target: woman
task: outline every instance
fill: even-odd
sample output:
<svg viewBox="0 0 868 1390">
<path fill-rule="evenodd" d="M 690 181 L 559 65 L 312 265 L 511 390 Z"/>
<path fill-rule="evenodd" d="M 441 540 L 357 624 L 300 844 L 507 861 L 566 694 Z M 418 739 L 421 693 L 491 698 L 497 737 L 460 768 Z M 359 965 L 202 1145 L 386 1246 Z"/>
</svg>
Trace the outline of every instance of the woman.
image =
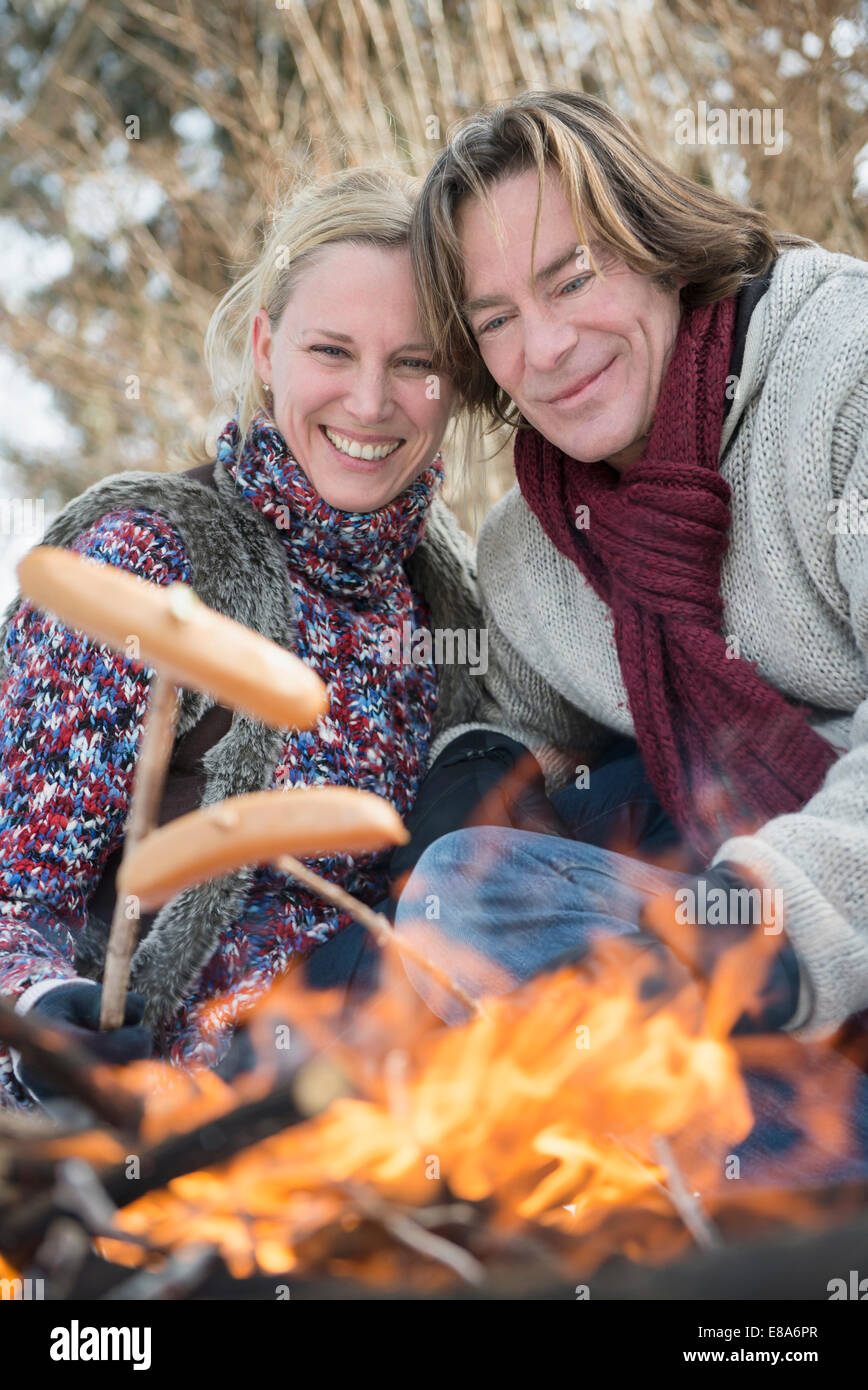
<svg viewBox="0 0 868 1390">
<path fill-rule="evenodd" d="M 766 1011 L 752 1024 L 823 1037 L 868 1005 L 868 547 L 862 499 L 868 495 L 868 263 L 772 232 L 765 217 L 668 170 L 602 101 L 582 93 L 530 93 L 471 118 L 435 162 L 416 207 L 413 257 L 427 328 L 471 410 L 515 424 L 516 487 L 488 515 L 479 540 L 479 577 L 489 634 L 488 723 L 505 731 L 539 757 L 551 793 L 580 829 L 609 797 L 613 769 L 623 778 L 623 759 L 599 763 L 616 739 L 637 739 L 631 787 L 645 774 L 683 852 L 664 869 L 618 853 L 600 836 L 589 846 L 476 829 L 448 835 L 424 854 L 399 909 L 397 927 L 409 931 L 421 895 L 442 892 L 443 952 L 456 935 L 522 978 L 584 942 L 595 924 L 613 932 L 653 926 L 650 898 L 675 893 L 693 965 L 709 971 L 720 948 L 755 931 L 781 941 Z M 460 726 L 437 749 L 460 768 Z M 718 912 L 705 914 L 713 890 Z"/>
<path fill-rule="evenodd" d="M 229 795 L 296 784 L 346 784 L 378 793 L 405 815 L 412 806 L 433 734 L 473 715 L 476 681 L 461 667 L 391 660 L 394 629 L 478 626 L 471 547 L 437 493 L 444 473 L 439 451 L 454 399 L 449 377 L 432 372 L 430 344 L 419 326 L 408 247 L 413 187 L 401 174 L 358 169 L 312 184 L 277 212 L 256 265 L 227 293 L 208 327 L 207 358 L 216 390 L 227 386 L 236 409 L 219 436 L 216 460 L 182 474 L 120 473 L 95 485 L 65 507 L 43 539 L 160 584 L 190 582 L 205 602 L 297 652 L 330 686 L 330 712 L 309 732 L 281 734 L 185 691 L 163 820 Z M 154 1029 L 160 1054 L 181 1067 L 215 1066 L 225 1057 L 238 1019 L 280 973 L 341 930 L 349 920 L 267 866 L 180 894 L 151 920 L 135 957 L 124 1027 L 99 1034 L 100 974 L 117 866 L 152 672 L 15 600 L 6 615 L 0 652 L 0 990 L 22 1012 L 35 1008 L 108 1061 L 150 1056 Z M 388 891 L 385 855 L 320 859 L 317 869 L 372 904 Z M 51 1101 L 50 1085 L 0 1045 L 0 1105 Z"/>
</svg>

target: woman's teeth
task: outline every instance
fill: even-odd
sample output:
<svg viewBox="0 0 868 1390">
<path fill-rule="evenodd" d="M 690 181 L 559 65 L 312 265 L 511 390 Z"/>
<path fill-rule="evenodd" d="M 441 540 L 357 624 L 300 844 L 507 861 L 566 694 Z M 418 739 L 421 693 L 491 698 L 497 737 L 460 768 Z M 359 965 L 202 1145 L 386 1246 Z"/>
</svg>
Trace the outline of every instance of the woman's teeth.
<svg viewBox="0 0 868 1390">
<path fill-rule="evenodd" d="M 370 461 L 384 459 L 397 449 L 403 441 L 399 439 L 383 445 L 364 445 L 339 435 L 323 426 L 327 438 L 334 447 L 354 458 Z"/>
</svg>

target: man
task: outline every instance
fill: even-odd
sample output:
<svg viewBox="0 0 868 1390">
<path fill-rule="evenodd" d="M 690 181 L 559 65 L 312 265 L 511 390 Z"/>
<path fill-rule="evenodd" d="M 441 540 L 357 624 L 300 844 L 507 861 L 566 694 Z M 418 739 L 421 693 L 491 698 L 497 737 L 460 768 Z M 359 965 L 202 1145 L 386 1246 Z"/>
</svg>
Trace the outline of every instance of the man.
<svg viewBox="0 0 868 1390">
<path fill-rule="evenodd" d="M 622 931 L 661 924 L 649 902 L 666 889 L 686 910 L 693 966 L 709 972 L 721 947 L 758 930 L 784 945 L 752 1025 L 823 1035 L 868 1005 L 868 548 L 851 499 L 868 496 L 868 263 L 770 230 L 766 218 L 683 178 L 653 158 L 604 102 L 580 93 L 523 94 L 468 121 L 434 163 L 417 206 L 412 237 L 416 274 L 428 330 L 470 410 L 515 425 L 516 486 L 487 517 L 479 538 L 479 575 L 489 632 L 488 706 L 480 725 L 453 729 L 438 740 L 429 777 L 444 800 L 443 763 L 488 756 L 479 740 L 509 740 L 537 757 L 556 810 L 588 803 L 571 828 L 580 835 L 610 791 L 614 740 L 635 737 L 645 773 L 682 850 L 674 872 L 640 862 L 641 835 L 620 855 L 593 833 L 588 844 L 512 830 L 461 829 L 423 853 L 398 908 L 397 928 L 408 931 L 426 897 L 437 899 L 444 957 L 457 937 L 520 977 L 539 969 L 596 926 Z M 713 891 L 731 910 L 707 922 L 700 916 Z M 426 790 L 413 813 L 426 844 Z M 464 984 L 484 990 L 485 972 Z"/>
</svg>

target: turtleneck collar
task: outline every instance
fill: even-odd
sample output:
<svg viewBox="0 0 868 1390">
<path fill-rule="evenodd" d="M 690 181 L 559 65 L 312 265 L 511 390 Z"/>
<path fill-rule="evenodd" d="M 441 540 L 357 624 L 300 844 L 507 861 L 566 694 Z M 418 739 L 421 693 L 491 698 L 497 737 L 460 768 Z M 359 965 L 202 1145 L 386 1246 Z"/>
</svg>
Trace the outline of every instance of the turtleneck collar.
<svg viewBox="0 0 868 1390">
<path fill-rule="evenodd" d="M 286 542 L 294 569 L 302 569 L 319 587 L 335 595 L 360 596 L 381 585 L 410 556 L 422 538 L 430 505 L 442 481 L 444 468 L 439 452 L 431 464 L 385 506 L 373 512 L 342 511 L 331 506 L 315 491 L 275 423 L 261 410 L 253 419 L 245 447 L 239 451 L 240 434 L 236 416 L 229 420 L 218 439 L 217 456 L 234 478 L 238 491 L 262 514 L 273 518 Z"/>
</svg>

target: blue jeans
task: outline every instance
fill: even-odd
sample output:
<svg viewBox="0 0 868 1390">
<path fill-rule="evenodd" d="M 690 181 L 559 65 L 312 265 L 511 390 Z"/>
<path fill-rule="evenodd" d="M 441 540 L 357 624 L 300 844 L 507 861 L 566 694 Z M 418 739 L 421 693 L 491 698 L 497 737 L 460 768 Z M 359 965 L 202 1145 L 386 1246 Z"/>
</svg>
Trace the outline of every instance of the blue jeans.
<svg viewBox="0 0 868 1390">
<path fill-rule="evenodd" d="M 634 852 L 656 858 L 683 849 L 673 828 L 650 792 L 638 754 L 626 755 L 591 773 L 592 790 L 569 787 L 552 798 L 572 833 L 583 838 L 571 840 L 500 828 L 477 828 L 453 832 L 437 841 L 422 855 L 401 896 L 394 929 L 407 933 L 415 922 L 424 924 L 426 952 L 474 997 L 502 992 L 566 959 L 577 959 L 597 935 L 635 935 L 641 906 L 649 897 L 685 881 L 685 874 L 604 847 L 632 835 Z M 838 1083 L 851 1089 L 845 1136 L 840 1143 L 803 1135 L 793 1123 L 793 1086 L 783 1075 L 757 1070 L 745 1075 L 756 1124 L 748 1137 L 730 1151 L 740 1159 L 741 1176 L 756 1184 L 803 1186 L 868 1178 L 868 1078 L 836 1051 L 813 1044 L 800 1051 L 796 1054 L 812 1064 L 830 1096 Z M 429 1007 L 449 1024 L 465 1020 L 466 1012 L 418 966 L 405 961 L 408 976 Z M 685 852 L 680 861 L 694 873 L 701 867 Z"/>
<path fill-rule="evenodd" d="M 607 848 L 624 845 L 651 857 L 678 857 L 686 868 L 700 869 L 702 863 L 683 845 L 670 819 L 664 814 L 631 738 L 615 739 L 591 779 L 592 786 L 583 790 L 570 786 L 551 798 L 571 834 L 585 843 Z M 345 987 L 348 1006 L 360 1001 L 376 988 L 379 974 L 379 953 L 369 933 L 355 922 L 312 953 L 306 967 L 306 984 L 318 989 Z M 571 927 L 567 933 L 570 945 L 575 941 Z M 546 837 L 529 837 L 546 843 Z M 547 960 L 540 956 L 540 968 Z"/>
<path fill-rule="evenodd" d="M 566 955 L 574 958 L 590 945 L 595 933 L 615 935 L 637 934 L 640 909 L 649 897 L 684 882 L 701 867 L 660 805 L 633 740 L 621 738 L 592 774 L 587 787 L 567 786 L 550 798 L 573 840 L 521 831 L 482 827 L 445 834 L 423 854 L 400 899 L 395 924 L 400 932 L 412 920 L 435 920 L 443 943 L 439 953 L 445 966 L 450 941 L 468 947 L 480 960 L 471 979 L 469 959 L 463 967 L 450 962 L 454 976 L 473 996 L 499 992 L 498 985 L 527 979 Z M 453 998 L 435 999 L 421 973 L 408 968 L 411 979 L 435 1011 L 451 1024 L 465 1017 Z M 678 872 L 652 862 L 666 859 L 679 863 Z"/>
</svg>

